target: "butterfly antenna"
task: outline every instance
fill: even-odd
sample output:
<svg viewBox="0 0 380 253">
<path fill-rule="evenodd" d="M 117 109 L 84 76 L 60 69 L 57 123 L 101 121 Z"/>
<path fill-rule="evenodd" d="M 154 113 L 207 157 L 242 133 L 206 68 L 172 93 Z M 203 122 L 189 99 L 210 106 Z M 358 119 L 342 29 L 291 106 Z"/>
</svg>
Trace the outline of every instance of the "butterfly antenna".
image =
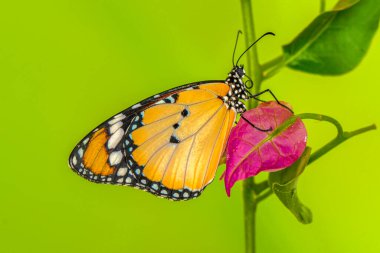
<svg viewBox="0 0 380 253">
<path fill-rule="evenodd" d="M 271 32 L 268 32 L 264 34 L 249 46 L 240 56 L 237 61 L 235 65 L 236 66 L 243 55 L 252 47 L 259 41 L 264 37 L 268 35 L 276 36 L 275 35 L 275 34 Z M 236 45 L 235 46 L 236 48 Z"/>
<path fill-rule="evenodd" d="M 234 61 L 235 63 L 234 58 L 237 46 L 239 35 L 243 33 L 241 32 L 243 31 L 239 30 L 238 31 L 235 44 L 233 53 L 232 60 L 233 66 L 235 66 Z"/>
</svg>

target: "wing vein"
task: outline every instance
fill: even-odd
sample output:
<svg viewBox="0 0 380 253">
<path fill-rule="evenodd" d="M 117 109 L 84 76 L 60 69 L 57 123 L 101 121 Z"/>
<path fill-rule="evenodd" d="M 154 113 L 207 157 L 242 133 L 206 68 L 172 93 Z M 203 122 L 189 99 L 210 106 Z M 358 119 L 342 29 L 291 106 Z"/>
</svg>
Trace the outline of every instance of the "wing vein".
<svg viewBox="0 0 380 253">
<path fill-rule="evenodd" d="M 225 117 L 219 129 L 217 137 L 213 145 L 212 151 L 207 164 L 207 167 L 204 174 L 201 186 L 202 188 L 204 187 L 204 183 L 206 178 L 206 176 L 208 172 L 212 156 L 213 156 L 215 149 L 216 143 L 217 143 L 222 130 L 225 124 L 227 119 L 229 124 L 229 117 L 227 118 Z M 226 110 L 225 116 L 226 116 L 229 110 Z M 223 141 L 224 143 L 224 138 Z"/>
<path fill-rule="evenodd" d="M 156 154 L 165 147 L 165 146 L 169 144 L 170 143 L 166 143 L 160 147 L 155 151 L 152 153 L 152 154 L 148 159 L 144 166 L 144 168 L 147 166 L 154 156 Z M 155 166 L 155 173 L 154 171 L 153 176 L 156 172 L 157 168 Z"/>
<path fill-rule="evenodd" d="M 219 112 L 224 105 L 224 103 L 221 104 L 221 105 L 211 116 L 198 130 L 188 137 L 182 140 L 183 141 L 189 138 L 197 135 L 201 129 L 207 125 L 212 119 Z M 195 167 L 194 169 L 194 175 L 196 172 Z M 194 178 L 193 176 L 193 184 L 194 182 L 195 176 Z"/>
<path fill-rule="evenodd" d="M 191 153 L 192 150 L 194 145 L 195 139 L 194 135 L 192 138 L 193 138 L 191 146 L 186 160 L 186 165 L 184 175 L 183 181 L 183 185 L 182 188 L 185 188 L 186 177 L 187 175 L 188 165 Z"/>
<path fill-rule="evenodd" d="M 173 151 L 170 157 L 170 158 L 167 163 L 165 167 L 165 169 L 161 179 L 159 182 L 160 182 L 161 185 L 162 183 L 162 182 L 166 174 L 168 167 L 168 166 L 170 163 L 175 153 L 175 152 L 178 147 L 179 146 L 176 146 Z"/>
<path fill-rule="evenodd" d="M 196 135 L 197 134 L 198 134 L 201 129 L 206 126 L 209 122 L 221 109 L 225 104 L 223 102 L 220 107 L 216 110 L 204 124 L 200 126 L 200 128 L 192 134 L 180 141 L 188 140 L 187 139 L 189 138 Z"/>
</svg>

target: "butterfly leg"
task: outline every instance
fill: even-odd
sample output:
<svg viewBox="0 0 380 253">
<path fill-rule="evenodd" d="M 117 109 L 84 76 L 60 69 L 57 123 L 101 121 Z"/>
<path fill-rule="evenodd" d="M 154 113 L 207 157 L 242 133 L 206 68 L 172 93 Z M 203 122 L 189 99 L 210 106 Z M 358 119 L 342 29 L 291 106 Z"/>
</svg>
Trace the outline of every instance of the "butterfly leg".
<svg viewBox="0 0 380 253">
<path fill-rule="evenodd" d="M 245 119 L 244 115 L 241 115 L 241 118 L 249 124 L 254 128 L 260 131 L 265 132 L 271 131 L 273 130 L 272 127 L 271 127 L 267 129 L 262 129 L 256 126 L 246 118 Z"/>
<path fill-rule="evenodd" d="M 288 110 L 292 113 L 294 112 L 290 109 L 290 108 L 283 104 L 278 100 L 274 94 L 270 89 L 266 89 L 266 90 L 260 92 L 256 94 L 251 96 L 251 98 L 252 98 L 261 102 L 267 102 L 258 98 L 256 98 L 263 94 L 269 92 L 273 98 L 274 98 L 277 103 Z"/>
</svg>

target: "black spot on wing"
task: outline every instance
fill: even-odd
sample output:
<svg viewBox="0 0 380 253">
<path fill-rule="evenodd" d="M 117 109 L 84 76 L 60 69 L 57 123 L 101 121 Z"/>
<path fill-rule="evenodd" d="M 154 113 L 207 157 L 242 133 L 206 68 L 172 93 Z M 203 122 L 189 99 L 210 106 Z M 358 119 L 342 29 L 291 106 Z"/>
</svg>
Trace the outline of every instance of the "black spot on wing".
<svg viewBox="0 0 380 253">
<path fill-rule="evenodd" d="M 190 112 L 189 111 L 188 109 L 184 109 L 181 113 L 182 116 L 184 117 L 188 116 Z"/>
<path fill-rule="evenodd" d="M 172 135 L 170 138 L 170 143 L 172 143 L 176 144 L 180 142 L 180 141 L 177 137 Z"/>
</svg>

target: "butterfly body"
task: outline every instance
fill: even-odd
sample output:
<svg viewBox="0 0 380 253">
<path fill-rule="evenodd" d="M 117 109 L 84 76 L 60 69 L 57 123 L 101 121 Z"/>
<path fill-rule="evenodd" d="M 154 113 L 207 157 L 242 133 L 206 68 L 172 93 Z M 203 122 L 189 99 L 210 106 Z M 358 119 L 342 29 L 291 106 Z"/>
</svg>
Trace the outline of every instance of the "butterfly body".
<svg viewBox="0 0 380 253">
<path fill-rule="evenodd" d="M 229 134 L 237 114 L 245 111 L 245 106 L 239 99 L 247 99 L 248 95 L 242 80 L 244 73 L 244 68 L 235 66 L 229 74 L 225 81 L 206 81 L 188 84 L 169 90 L 146 99 L 112 117 L 100 125 L 79 142 L 70 155 L 69 162 L 70 167 L 79 175 L 92 182 L 130 186 L 147 191 L 155 195 L 173 200 L 187 200 L 199 196 L 203 190 L 213 179 L 221 157 L 224 151 Z"/>
</svg>

